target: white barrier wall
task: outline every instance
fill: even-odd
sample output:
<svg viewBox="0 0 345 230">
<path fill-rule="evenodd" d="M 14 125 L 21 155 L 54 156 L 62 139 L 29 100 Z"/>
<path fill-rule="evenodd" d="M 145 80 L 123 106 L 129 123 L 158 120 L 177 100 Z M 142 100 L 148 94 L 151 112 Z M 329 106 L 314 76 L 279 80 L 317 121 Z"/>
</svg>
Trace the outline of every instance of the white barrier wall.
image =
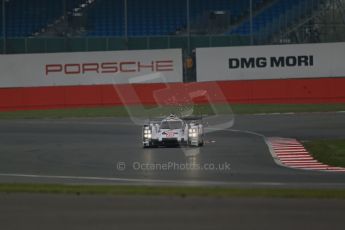
<svg viewBox="0 0 345 230">
<path fill-rule="evenodd" d="M 320 44 L 283 45 L 257 46 L 226 47 L 214 48 L 196 48 L 197 72 L 197 82 L 210 81 L 264 79 L 295 78 L 341 77 L 345 77 L 345 43 L 324 43 Z"/>
<path fill-rule="evenodd" d="M 167 49 L 165 50 L 118 51 L 96 52 L 61 53 L 49 54 L 32 54 L 10 55 L 0 55 L 0 69 L 1 73 L 0 82 L 0 87 L 18 87 L 41 86 L 91 85 L 110 84 L 145 83 L 180 82 L 183 80 L 182 53 L 180 49 Z"/>
</svg>

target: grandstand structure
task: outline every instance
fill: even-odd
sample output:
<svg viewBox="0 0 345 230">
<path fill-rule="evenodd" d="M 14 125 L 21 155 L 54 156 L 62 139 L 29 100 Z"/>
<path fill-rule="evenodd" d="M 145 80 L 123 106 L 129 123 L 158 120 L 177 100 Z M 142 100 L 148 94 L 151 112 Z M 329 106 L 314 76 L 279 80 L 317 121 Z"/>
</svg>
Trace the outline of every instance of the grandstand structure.
<svg viewBox="0 0 345 230">
<path fill-rule="evenodd" d="M 99 50 L 170 48 L 182 48 L 190 52 L 196 47 L 288 43 L 298 43 L 340 41 L 345 41 L 345 2 L 340 0 L 176 0 L 31 0 L 1 0 L 0 21 L 0 53 L 22 53 Z"/>
</svg>

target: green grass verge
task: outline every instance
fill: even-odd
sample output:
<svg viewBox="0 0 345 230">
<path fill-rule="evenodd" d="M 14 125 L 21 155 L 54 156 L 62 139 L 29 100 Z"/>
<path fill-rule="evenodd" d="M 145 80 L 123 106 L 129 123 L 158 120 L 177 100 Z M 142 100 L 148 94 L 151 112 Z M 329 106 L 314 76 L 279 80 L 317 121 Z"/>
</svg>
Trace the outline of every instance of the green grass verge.
<svg viewBox="0 0 345 230">
<path fill-rule="evenodd" d="M 0 119 L 27 119 L 56 118 L 84 118 L 107 117 L 129 117 L 128 110 L 132 116 L 151 116 L 166 115 L 173 112 L 177 113 L 182 110 L 183 110 L 189 107 L 181 107 L 167 106 L 163 108 L 156 108 L 152 106 L 146 106 L 144 110 L 141 106 L 131 106 L 126 109 L 124 106 L 115 106 L 111 107 L 83 108 L 66 109 L 46 110 L 17 111 L 11 112 L 0 112 Z M 324 112 L 345 111 L 345 104 L 267 104 L 259 105 L 238 104 L 234 105 L 213 105 L 213 107 L 206 105 L 194 105 L 193 109 L 195 115 L 202 114 L 214 114 L 216 110 L 218 113 L 250 114 L 261 113 L 275 113 L 298 112 L 296 113 L 305 112 Z"/>
<path fill-rule="evenodd" d="M 345 189 L 249 189 L 233 188 L 211 187 L 166 187 L 144 186 L 104 186 L 82 185 L 65 185 L 43 184 L 0 184 L 0 192 L 5 193 L 28 193 L 51 194 L 73 194 L 80 195 L 84 194 L 93 195 L 125 195 L 148 196 L 172 196 L 185 197 L 194 196 L 201 197 L 258 197 L 281 198 L 312 198 L 327 199 L 331 198 L 336 199 L 345 199 Z"/>
<path fill-rule="evenodd" d="M 333 166 L 345 167 L 345 139 L 338 139 L 336 140 L 318 140 L 308 141 L 303 143 L 306 148 L 315 158 L 316 159 L 323 163 Z"/>
<path fill-rule="evenodd" d="M 297 113 L 314 112 L 328 112 L 345 111 L 345 103 L 341 103 L 343 104 L 265 104 L 243 105 L 236 105 L 232 106 L 235 113 L 242 114 L 265 113 L 284 113 L 293 112 Z"/>
</svg>

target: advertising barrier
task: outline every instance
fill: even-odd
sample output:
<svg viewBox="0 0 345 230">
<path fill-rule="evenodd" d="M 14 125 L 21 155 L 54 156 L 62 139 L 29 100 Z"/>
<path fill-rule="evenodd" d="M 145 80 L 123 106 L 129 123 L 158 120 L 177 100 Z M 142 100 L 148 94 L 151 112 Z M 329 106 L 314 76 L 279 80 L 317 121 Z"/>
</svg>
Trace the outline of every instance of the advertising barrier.
<svg viewBox="0 0 345 230">
<path fill-rule="evenodd" d="M 345 77 L 345 43 L 323 43 L 321 44 L 276 45 L 257 46 L 223 47 L 215 48 L 200 48 L 196 49 L 197 71 L 197 82 L 214 81 L 247 80 L 307 78 L 340 77 Z"/>
<path fill-rule="evenodd" d="M 41 54 L 0 55 L 0 69 L 1 73 L 0 84 L 0 88 L 22 87 L 61 86 L 94 85 L 142 83 L 182 82 L 183 76 L 182 57 L 182 53 L 180 49 L 167 49 L 165 50 L 150 50 L 126 51 L 89 52 Z"/>
<path fill-rule="evenodd" d="M 209 48 L 197 49 L 197 82 L 189 83 L 182 83 L 183 68 L 181 49 L 131 51 L 68 53 L 44 54 L 0 55 L 0 111 L 64 108 L 98 106 L 131 105 L 172 105 L 222 103 L 257 104 L 306 103 L 345 103 L 345 43 L 330 43 L 326 44 L 296 45 L 245 47 Z"/>
</svg>

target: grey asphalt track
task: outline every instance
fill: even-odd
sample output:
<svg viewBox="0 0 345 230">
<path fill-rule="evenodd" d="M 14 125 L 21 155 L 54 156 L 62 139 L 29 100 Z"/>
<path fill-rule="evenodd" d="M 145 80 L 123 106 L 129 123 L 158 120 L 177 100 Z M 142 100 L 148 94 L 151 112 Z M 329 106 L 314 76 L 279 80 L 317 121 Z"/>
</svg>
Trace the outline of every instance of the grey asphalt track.
<svg viewBox="0 0 345 230">
<path fill-rule="evenodd" d="M 155 197 L 114 196 L 60 195 L 24 194 L 2 194 L 0 198 L 0 217 L 1 229 L 11 230 L 24 229 L 30 230 L 45 229 L 55 230 L 66 229 L 80 230 L 97 229 L 139 229 L 143 230 L 154 229 L 186 229 L 191 230 L 198 229 L 255 229 L 276 230 L 305 229 L 322 230 L 326 229 L 339 230 L 344 228 L 344 218 L 345 200 L 288 199 L 268 198 L 235 198 Z"/>
<path fill-rule="evenodd" d="M 243 115 L 235 116 L 234 126 L 226 130 L 213 132 L 206 135 L 206 145 L 201 148 L 167 148 L 143 149 L 140 142 L 141 134 L 141 127 L 133 124 L 130 119 L 124 118 L 34 120 L 0 120 L 0 182 L 82 183 L 95 184 L 148 184 L 191 185 L 211 185 L 246 187 L 279 187 L 328 188 L 345 188 L 345 173 L 307 171 L 286 168 L 277 165 L 273 160 L 265 143 L 263 136 L 270 137 L 287 137 L 302 140 L 325 138 L 345 138 L 345 113 L 313 113 L 308 114 L 258 115 Z M 202 168 L 195 168 L 196 164 Z"/>
</svg>

